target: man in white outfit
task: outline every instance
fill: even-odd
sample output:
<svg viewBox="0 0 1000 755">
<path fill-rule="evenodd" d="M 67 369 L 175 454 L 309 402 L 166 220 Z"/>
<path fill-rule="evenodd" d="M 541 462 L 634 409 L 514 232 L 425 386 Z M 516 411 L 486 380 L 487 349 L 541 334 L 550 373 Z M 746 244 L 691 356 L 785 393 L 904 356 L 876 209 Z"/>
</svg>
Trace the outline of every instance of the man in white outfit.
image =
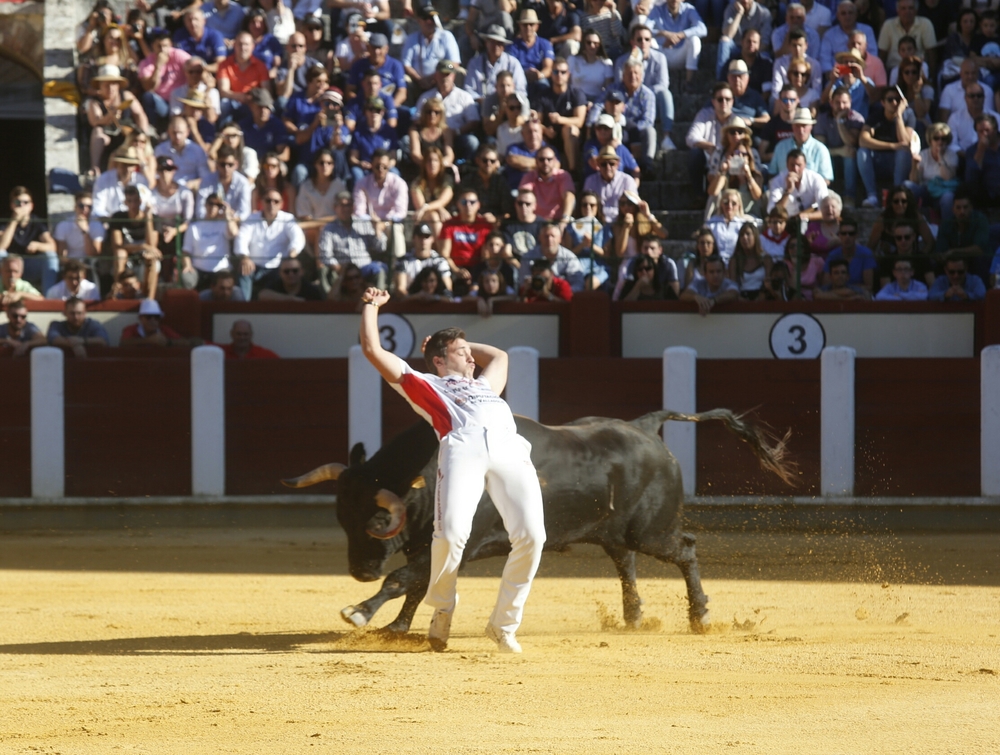
<svg viewBox="0 0 1000 755">
<path fill-rule="evenodd" d="M 365 355 L 392 387 L 399 392 L 424 419 L 431 423 L 440 441 L 430 582 L 425 602 L 435 609 L 427 636 L 433 650 L 445 650 L 457 601 L 457 573 L 484 487 L 490 494 L 510 537 L 511 549 L 503 574 L 498 599 L 485 633 L 496 643 L 500 652 L 521 653 L 515 634 L 539 563 L 545 537 L 541 490 L 530 457 L 530 444 L 518 434 L 510 408 L 500 396 L 507 381 L 508 358 L 506 352 L 488 345 L 466 342 L 463 332 L 455 327 L 439 331 L 423 342 L 424 357 L 437 374 L 416 373 L 406 362 L 381 347 L 377 320 L 378 308 L 390 300 L 389 292 L 370 287 L 364 292 L 360 340 Z M 477 365 L 483 368 L 479 379 L 473 379 Z"/>
</svg>

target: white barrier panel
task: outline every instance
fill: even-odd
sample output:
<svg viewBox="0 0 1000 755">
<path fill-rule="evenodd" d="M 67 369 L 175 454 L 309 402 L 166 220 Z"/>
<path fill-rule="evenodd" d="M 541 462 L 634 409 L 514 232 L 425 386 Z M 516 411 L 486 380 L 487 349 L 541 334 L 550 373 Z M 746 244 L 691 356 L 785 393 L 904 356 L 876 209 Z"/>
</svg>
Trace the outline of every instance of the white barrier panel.
<svg viewBox="0 0 1000 755">
<path fill-rule="evenodd" d="M 508 353 L 509 359 L 508 379 L 506 390 L 506 400 L 512 412 L 529 418 L 538 421 L 539 417 L 539 386 L 538 367 L 539 353 L 537 349 L 525 346 L 518 346 L 510 349 Z"/>
<path fill-rule="evenodd" d="M 1000 496 L 1000 346 L 994 345 L 983 349 L 981 356 L 981 495 L 986 496 Z"/>
<path fill-rule="evenodd" d="M 348 451 L 358 442 L 364 443 L 366 453 L 369 458 L 381 448 L 382 428 L 382 377 L 364 355 L 360 345 L 354 345 L 349 349 L 348 364 L 348 432 Z"/>
<path fill-rule="evenodd" d="M 200 346 L 191 351 L 191 392 L 192 494 L 196 496 L 220 496 L 225 494 L 226 470 L 226 459 L 224 353 L 218 346 Z"/>
<path fill-rule="evenodd" d="M 696 412 L 696 373 L 697 351 L 687 347 L 672 347 L 664 350 L 663 355 L 662 382 L 663 408 L 669 410 L 690 414 Z M 694 423 L 684 422 L 666 422 L 663 428 L 664 442 L 677 459 L 682 473 L 684 496 L 694 496 L 696 484 L 696 427 Z"/>
<path fill-rule="evenodd" d="M 855 409 L 855 351 L 851 347 L 826 347 L 821 354 L 821 495 L 826 496 L 852 496 L 854 487 Z"/>
<path fill-rule="evenodd" d="M 39 347 L 31 351 L 31 442 L 32 496 L 36 498 L 62 498 L 65 494 L 65 422 L 64 399 L 64 355 L 61 349 L 50 347 Z"/>
</svg>

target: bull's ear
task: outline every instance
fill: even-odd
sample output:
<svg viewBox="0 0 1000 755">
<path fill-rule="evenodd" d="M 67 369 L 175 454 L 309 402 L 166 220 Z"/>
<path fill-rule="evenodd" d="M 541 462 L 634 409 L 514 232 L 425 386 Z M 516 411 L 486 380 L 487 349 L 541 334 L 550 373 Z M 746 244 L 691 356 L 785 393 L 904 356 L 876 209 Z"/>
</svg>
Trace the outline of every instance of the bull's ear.
<svg viewBox="0 0 1000 755">
<path fill-rule="evenodd" d="M 416 476 L 411 483 L 410 487 L 416 489 L 421 489 L 426 487 L 426 479 L 422 476 Z"/>
<path fill-rule="evenodd" d="M 364 443 L 358 442 L 351 449 L 349 457 L 349 466 L 353 467 L 364 463 L 367 458 Z"/>
</svg>

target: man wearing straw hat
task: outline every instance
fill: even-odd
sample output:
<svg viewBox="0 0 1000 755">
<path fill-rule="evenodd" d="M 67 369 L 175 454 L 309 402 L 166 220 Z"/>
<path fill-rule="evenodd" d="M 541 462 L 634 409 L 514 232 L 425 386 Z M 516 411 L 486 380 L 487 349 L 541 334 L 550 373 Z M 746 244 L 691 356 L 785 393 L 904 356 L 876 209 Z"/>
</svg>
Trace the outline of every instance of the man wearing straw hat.
<svg viewBox="0 0 1000 755">
<path fill-rule="evenodd" d="M 187 124 L 191 140 L 207 153 L 209 146 L 215 140 L 216 129 L 214 123 L 208 120 L 208 115 L 212 110 L 206 97 L 206 92 L 196 89 L 187 96 L 177 100 L 182 106 L 182 111 L 177 117 L 181 117 Z"/>
<path fill-rule="evenodd" d="M 125 187 L 131 185 L 138 186 L 143 208 L 148 204 L 151 194 L 146 177 L 140 169 L 142 163 L 136 148 L 121 146 L 111 157 L 109 170 L 102 173 L 95 181 L 92 188 L 93 202 L 92 217 L 100 219 L 110 218 L 114 213 L 127 210 L 125 203 Z"/>
<path fill-rule="evenodd" d="M 523 68 L 517 59 L 506 52 L 505 48 L 510 42 L 503 27 L 498 25 L 493 25 L 480 35 L 486 48 L 469 62 L 464 87 L 465 91 L 469 92 L 478 101 L 495 91 L 497 74 L 503 71 L 510 71 L 514 78 L 515 92 L 527 95 L 527 83 Z"/>
<path fill-rule="evenodd" d="M 778 141 L 768 169 L 770 175 L 775 176 L 784 168 L 788 154 L 794 149 L 800 150 L 806 158 L 806 167 L 822 176 L 828 184 L 833 180 L 832 162 L 829 151 L 826 146 L 812 136 L 812 128 L 816 123 L 808 108 L 798 108 L 792 121 L 793 136 Z"/>
<path fill-rule="evenodd" d="M 176 88 L 171 92 L 170 103 L 170 111 L 173 116 L 183 113 L 185 103 L 181 99 L 198 100 L 200 104 L 207 105 L 205 117 L 208 122 L 213 123 L 217 120 L 221 113 L 221 103 L 218 89 L 207 84 L 205 80 L 206 62 L 198 56 L 192 56 L 185 64 L 184 69 L 186 83 Z M 195 93 L 202 93 L 201 99 L 195 97 Z"/>
<path fill-rule="evenodd" d="M 510 48 L 510 54 L 518 60 L 525 74 L 527 80 L 532 83 L 549 78 L 551 74 L 555 55 L 552 44 L 548 40 L 538 36 L 540 20 L 535 10 L 531 8 L 524 9 L 519 18 L 519 33 Z"/>
<path fill-rule="evenodd" d="M 629 174 L 619 170 L 620 158 L 615 147 L 609 144 L 602 148 L 598 156 L 598 172 L 588 177 L 584 183 L 584 192 L 592 192 L 598 196 L 603 212 L 604 221 L 609 224 L 616 219 L 619 211 L 618 207 L 620 198 L 627 192 L 638 192 L 636 180 Z"/>
</svg>

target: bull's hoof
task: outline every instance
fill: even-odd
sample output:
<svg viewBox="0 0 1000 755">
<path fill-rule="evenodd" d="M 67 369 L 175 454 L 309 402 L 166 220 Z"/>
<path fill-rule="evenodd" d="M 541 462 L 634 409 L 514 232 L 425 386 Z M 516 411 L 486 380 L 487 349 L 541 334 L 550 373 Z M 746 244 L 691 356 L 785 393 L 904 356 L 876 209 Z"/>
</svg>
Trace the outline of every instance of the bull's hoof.
<svg viewBox="0 0 1000 755">
<path fill-rule="evenodd" d="M 447 640 L 443 640 L 439 638 L 428 637 L 428 642 L 432 650 L 433 651 L 438 653 L 443 652 L 447 649 Z"/>
<path fill-rule="evenodd" d="M 341 610 L 340 614 L 344 621 L 352 625 L 357 628 L 362 628 L 368 625 L 368 619 L 363 613 L 359 611 L 353 606 L 348 606 Z"/>
<path fill-rule="evenodd" d="M 408 633 L 410 628 L 409 623 L 393 622 L 383 627 L 381 631 L 387 633 L 403 635 Z"/>
<path fill-rule="evenodd" d="M 708 610 L 706 609 L 698 615 L 690 615 L 690 623 L 691 631 L 696 634 L 703 634 L 707 633 L 711 625 L 711 618 Z"/>
<path fill-rule="evenodd" d="M 630 613 L 624 616 L 624 622 L 627 627 L 631 629 L 639 629 L 642 627 L 643 617 L 641 611 L 638 612 Z"/>
</svg>

